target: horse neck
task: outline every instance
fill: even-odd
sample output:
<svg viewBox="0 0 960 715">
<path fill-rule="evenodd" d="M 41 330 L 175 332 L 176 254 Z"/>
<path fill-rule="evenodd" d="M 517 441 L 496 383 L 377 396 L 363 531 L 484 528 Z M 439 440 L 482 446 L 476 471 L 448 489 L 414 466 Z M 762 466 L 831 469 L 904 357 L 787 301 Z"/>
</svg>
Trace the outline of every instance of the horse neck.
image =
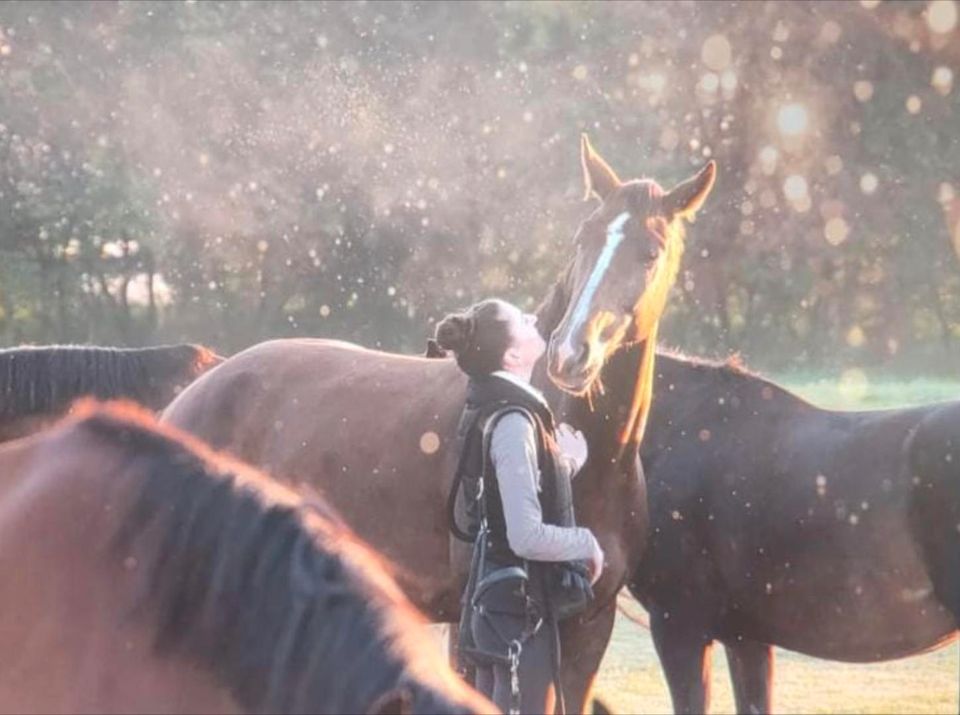
<svg viewBox="0 0 960 715">
<path fill-rule="evenodd" d="M 646 457 L 653 453 L 669 439 L 669 434 L 675 425 L 686 422 L 702 403 L 707 394 L 713 400 L 715 377 L 712 371 L 673 355 L 660 353 L 657 358 L 653 379 L 655 399 L 650 412 L 641 452 Z"/>
<path fill-rule="evenodd" d="M 559 421 L 566 421 L 584 432 L 591 457 L 620 464 L 633 461 L 645 430 L 651 406 L 655 368 L 655 346 L 657 327 L 655 323 L 648 339 L 625 347 L 609 358 L 599 378 L 602 388 L 598 388 L 586 396 L 572 395 L 557 388 L 547 376 L 545 360 L 541 360 L 534 373 L 533 383 L 543 390 Z"/>
<path fill-rule="evenodd" d="M 672 242 L 665 270 L 659 271 L 651 300 L 646 301 L 636 319 L 642 321 L 647 338 L 619 350 L 610 357 L 600 375 L 603 393 L 593 391 L 587 396 L 575 396 L 558 389 L 548 377 L 545 357 L 540 360 L 533 373 L 532 382 L 543 391 L 560 421 L 567 421 L 583 431 L 587 439 L 590 454 L 618 462 L 635 454 L 644 433 L 650 410 L 654 377 L 655 349 L 659 318 L 670 286 L 675 279 L 682 248 L 682 236 Z M 566 274 L 559 277 L 535 311 L 538 329 L 547 341 L 564 315 L 568 300 L 564 289 Z"/>
</svg>

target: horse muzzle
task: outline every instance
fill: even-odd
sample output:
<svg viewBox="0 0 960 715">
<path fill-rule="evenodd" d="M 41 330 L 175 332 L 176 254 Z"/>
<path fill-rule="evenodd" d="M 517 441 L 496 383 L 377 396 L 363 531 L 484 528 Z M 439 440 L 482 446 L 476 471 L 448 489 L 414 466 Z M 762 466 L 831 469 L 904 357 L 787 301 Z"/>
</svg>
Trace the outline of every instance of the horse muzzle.
<svg viewBox="0 0 960 715">
<path fill-rule="evenodd" d="M 560 343 L 552 341 L 548 351 L 548 361 L 547 365 L 549 377 L 557 386 L 566 391 L 575 394 L 585 393 L 599 374 L 602 360 L 596 360 L 594 356 L 603 354 L 602 350 L 584 341 L 573 348 L 569 342 Z"/>
</svg>

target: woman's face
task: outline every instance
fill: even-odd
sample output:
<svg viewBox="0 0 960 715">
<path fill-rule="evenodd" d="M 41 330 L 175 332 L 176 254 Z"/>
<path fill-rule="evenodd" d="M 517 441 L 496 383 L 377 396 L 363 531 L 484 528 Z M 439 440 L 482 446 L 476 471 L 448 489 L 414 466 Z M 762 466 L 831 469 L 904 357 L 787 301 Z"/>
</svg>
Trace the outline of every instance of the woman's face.
<svg viewBox="0 0 960 715">
<path fill-rule="evenodd" d="M 500 301 L 500 317 L 507 322 L 511 342 L 504 355 L 504 367 L 508 369 L 528 370 L 532 368 L 545 351 L 546 344 L 536 327 L 536 315 L 522 312 L 519 308 L 509 303 Z"/>
</svg>

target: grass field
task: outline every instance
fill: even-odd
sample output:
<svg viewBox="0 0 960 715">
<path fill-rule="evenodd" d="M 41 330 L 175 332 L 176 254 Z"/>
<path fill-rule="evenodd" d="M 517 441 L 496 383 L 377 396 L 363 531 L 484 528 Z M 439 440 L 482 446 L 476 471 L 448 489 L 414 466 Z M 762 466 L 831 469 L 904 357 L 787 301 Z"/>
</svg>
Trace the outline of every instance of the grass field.
<svg viewBox="0 0 960 715">
<path fill-rule="evenodd" d="M 902 660 L 869 665 L 853 665 L 815 659 L 778 649 L 776 653 L 774 703 L 776 713 L 956 713 L 958 706 L 958 663 L 957 645 L 953 644 L 935 652 Z M 671 713 L 669 694 L 648 631 L 619 616 L 613 637 L 603 662 L 597 683 L 597 693 L 616 713 Z M 722 646 L 713 650 L 712 713 L 735 713 L 733 697 Z M 639 606 L 632 604 L 634 610 L 640 611 Z"/>
<path fill-rule="evenodd" d="M 955 643 L 935 652 L 902 660 L 870 665 L 853 665 L 815 659 L 782 650 L 776 652 L 774 707 L 778 713 L 956 713 L 958 709 L 958 651 Z M 597 694 L 619 713 L 671 713 L 669 695 L 648 631 L 619 616 L 613 638 L 603 663 L 597 684 Z M 861 373 L 848 373 L 835 378 L 787 379 L 789 387 L 817 405 L 839 409 L 869 409 L 921 404 L 941 400 L 960 399 L 960 382 L 923 379 L 895 382 L 872 381 Z M 718 713 L 735 713 L 723 647 L 715 647 L 713 654 L 713 672 L 712 711 Z M 631 611 L 642 611 L 636 603 Z"/>
</svg>

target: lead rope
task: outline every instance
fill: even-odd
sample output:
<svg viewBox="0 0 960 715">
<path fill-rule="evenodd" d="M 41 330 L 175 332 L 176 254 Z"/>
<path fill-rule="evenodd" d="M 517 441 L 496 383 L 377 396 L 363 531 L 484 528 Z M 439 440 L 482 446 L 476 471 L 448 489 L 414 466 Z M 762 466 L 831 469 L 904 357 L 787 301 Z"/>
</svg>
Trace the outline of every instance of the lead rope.
<svg viewBox="0 0 960 715">
<path fill-rule="evenodd" d="M 509 709 L 509 715 L 520 715 L 521 695 L 519 677 L 519 670 L 520 656 L 522 652 L 522 643 L 515 639 L 510 642 L 508 649 L 510 662 L 511 705 Z"/>
</svg>

